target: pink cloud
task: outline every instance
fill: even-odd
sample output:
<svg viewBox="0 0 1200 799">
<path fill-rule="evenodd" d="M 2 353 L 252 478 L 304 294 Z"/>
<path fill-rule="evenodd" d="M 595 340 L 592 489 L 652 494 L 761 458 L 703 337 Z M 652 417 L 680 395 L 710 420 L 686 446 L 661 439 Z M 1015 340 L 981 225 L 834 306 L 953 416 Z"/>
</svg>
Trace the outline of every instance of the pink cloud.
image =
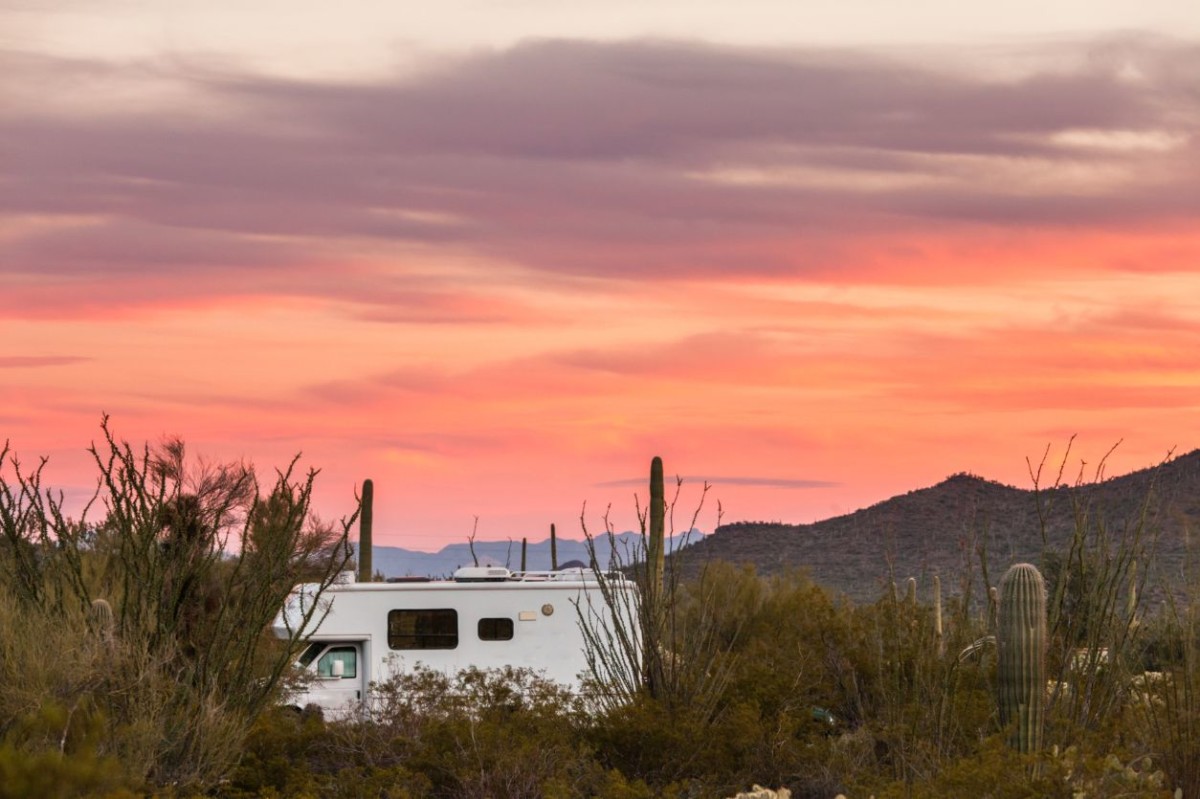
<svg viewBox="0 0 1200 799">
<path fill-rule="evenodd" d="M 925 274 L 930 256 L 956 271 L 990 239 L 999 251 L 1029 234 L 1071 241 L 1079 231 L 1161 225 L 1193 226 L 1200 204 L 1194 95 L 1176 76 L 1194 70 L 1200 51 L 1184 42 L 1134 38 L 1121 43 L 1120 58 L 1095 57 L 1075 69 L 1045 70 L 1005 82 L 924 63 L 861 54 L 724 48 L 657 42 L 623 43 L 542 42 L 472 57 L 417 77 L 373 84 L 329 85 L 225 74 L 166 73 L 213 109 L 203 116 L 117 110 L 74 120 L 24 104 L 0 122 L 0 140 L 14 164 L 0 190 L 0 212 L 21 217 L 82 217 L 99 222 L 15 230 L 3 243 L 3 276 L 56 276 L 66 305 L 87 305 L 69 286 L 93 288 L 126 275 L 161 282 L 162 293 L 193 297 L 198 277 L 205 293 L 279 292 L 323 296 L 330 288 L 320 271 L 363 259 L 350 251 L 419 246 L 479 255 L 546 273 L 642 280 L 763 276 L 849 280 L 900 269 Z M 1097 149 L 1071 131 L 1161 132 L 1165 147 Z M 8 57 L 20 80 L 46 83 L 83 65 Z M 387 318 L 368 280 L 342 288 L 374 318 Z M 1078 166 L 1143 176 L 1108 184 Z M 976 241 L 961 253 L 939 252 L 938 241 Z M 766 180 L 720 179 L 729 169 L 760 173 Z M 1136 62 L 1143 78 L 1130 83 L 1117 67 Z M 107 81 L 136 80 L 138 72 L 108 69 Z M 1029 161 L 1042 165 L 1025 176 L 1013 169 Z M 1135 257 L 1130 268 L 1159 268 Z"/>
</svg>

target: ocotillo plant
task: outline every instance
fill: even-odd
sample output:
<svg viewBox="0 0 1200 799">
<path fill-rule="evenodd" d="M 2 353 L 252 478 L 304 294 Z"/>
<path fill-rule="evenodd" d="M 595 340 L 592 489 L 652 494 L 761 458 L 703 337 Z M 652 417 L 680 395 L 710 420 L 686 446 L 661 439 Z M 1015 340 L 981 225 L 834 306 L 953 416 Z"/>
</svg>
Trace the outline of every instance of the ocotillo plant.
<svg viewBox="0 0 1200 799">
<path fill-rule="evenodd" d="M 1136 559 L 1133 559 L 1130 564 L 1127 609 L 1127 615 L 1130 625 L 1137 625 L 1137 613 L 1139 602 L 1137 568 L 1138 564 Z"/>
<path fill-rule="evenodd" d="M 370 478 L 363 481 L 360 517 L 359 556 L 359 582 L 370 582 L 373 578 L 372 550 L 373 512 L 373 482 Z"/>
<path fill-rule="evenodd" d="M 1023 563 L 1011 567 L 1001 580 L 997 627 L 998 662 L 997 669 L 997 688 L 1001 725 L 1012 726 L 1010 744 L 1023 753 L 1037 752 L 1041 747 L 1043 729 L 1046 682 L 1045 673 L 1045 656 L 1047 629 L 1045 585 L 1042 575 L 1034 565 Z"/>
</svg>

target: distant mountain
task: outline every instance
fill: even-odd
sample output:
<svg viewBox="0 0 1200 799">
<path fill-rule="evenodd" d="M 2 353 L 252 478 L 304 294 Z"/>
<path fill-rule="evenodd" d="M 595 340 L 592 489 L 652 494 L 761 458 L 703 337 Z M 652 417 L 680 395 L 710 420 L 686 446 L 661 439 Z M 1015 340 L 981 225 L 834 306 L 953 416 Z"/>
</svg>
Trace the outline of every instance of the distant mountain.
<svg viewBox="0 0 1200 799">
<path fill-rule="evenodd" d="M 434 554 L 395 547 L 374 545 L 372 567 L 386 577 L 420 576 L 447 577 L 460 567 L 473 565 L 471 546 L 466 542 L 448 545 Z M 505 566 L 515 571 L 521 568 L 521 541 L 475 541 L 474 549 L 479 565 Z M 596 544 L 598 559 L 603 566 L 629 564 L 640 543 L 640 533 L 628 531 L 614 536 L 614 547 L 610 547 L 606 538 L 597 539 Z M 575 561 L 587 564 L 590 557 L 586 542 L 559 538 L 556 543 L 559 566 Z M 551 568 L 550 540 L 527 544 L 527 570 L 546 570 Z M 670 539 L 666 549 L 672 553 L 677 547 L 703 539 L 703 534 L 699 530 L 688 534 L 680 534 Z"/>
<path fill-rule="evenodd" d="M 1068 541 L 1081 514 L 1089 520 L 1090 529 L 1104 529 L 1112 539 L 1135 532 L 1141 524 L 1147 538 L 1155 537 L 1154 569 L 1178 587 L 1183 579 L 1187 530 L 1200 531 L 1200 449 L 1158 466 L 1075 488 L 1064 486 L 1042 491 L 1040 495 L 968 474 L 957 474 L 936 485 L 889 499 L 857 512 L 810 524 L 739 522 L 720 526 L 714 533 L 683 551 L 689 572 L 710 559 L 753 564 L 759 574 L 772 574 L 796 567 L 807 569 L 815 580 L 858 601 L 874 601 L 891 581 L 916 577 L 925 592 L 933 574 L 940 574 L 945 593 L 960 593 L 960 578 L 972 569 L 976 591 L 981 586 L 979 549 L 984 549 L 992 584 L 1012 562 L 1040 562 L 1044 531 L 1051 548 Z"/>
</svg>

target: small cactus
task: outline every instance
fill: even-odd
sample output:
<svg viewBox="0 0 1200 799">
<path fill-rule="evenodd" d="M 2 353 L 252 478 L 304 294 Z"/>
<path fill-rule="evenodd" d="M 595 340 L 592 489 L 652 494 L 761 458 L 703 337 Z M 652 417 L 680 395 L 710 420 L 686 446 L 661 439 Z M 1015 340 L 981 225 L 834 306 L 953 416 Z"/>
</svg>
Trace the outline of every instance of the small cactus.
<svg viewBox="0 0 1200 799">
<path fill-rule="evenodd" d="M 109 602 L 101 597 L 91 602 L 91 612 L 94 625 L 100 640 L 107 645 L 113 641 L 115 636 L 115 619 L 113 610 Z"/>
<path fill-rule="evenodd" d="M 915 577 L 910 577 L 907 581 L 907 601 L 910 608 L 915 609 L 917 604 L 917 582 Z"/>
<path fill-rule="evenodd" d="M 1046 612 L 1045 584 L 1041 573 L 1031 564 L 1021 563 L 1011 567 L 1001 581 L 997 634 L 998 655 L 997 674 L 998 701 L 1001 725 L 1013 727 L 1009 744 L 1023 753 L 1037 752 L 1041 747 L 1044 719 L 1045 686 Z"/>
</svg>

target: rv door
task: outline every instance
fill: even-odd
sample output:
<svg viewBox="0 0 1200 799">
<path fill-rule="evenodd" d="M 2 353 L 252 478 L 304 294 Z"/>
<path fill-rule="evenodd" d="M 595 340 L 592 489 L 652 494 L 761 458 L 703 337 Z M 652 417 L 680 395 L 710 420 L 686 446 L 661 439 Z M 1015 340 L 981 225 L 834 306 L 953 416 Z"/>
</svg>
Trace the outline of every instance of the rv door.
<svg viewBox="0 0 1200 799">
<path fill-rule="evenodd" d="M 364 677 L 362 644 L 358 642 L 329 644 L 309 667 L 314 676 L 305 699 L 336 715 L 345 715 L 353 712 L 363 697 Z"/>
</svg>

